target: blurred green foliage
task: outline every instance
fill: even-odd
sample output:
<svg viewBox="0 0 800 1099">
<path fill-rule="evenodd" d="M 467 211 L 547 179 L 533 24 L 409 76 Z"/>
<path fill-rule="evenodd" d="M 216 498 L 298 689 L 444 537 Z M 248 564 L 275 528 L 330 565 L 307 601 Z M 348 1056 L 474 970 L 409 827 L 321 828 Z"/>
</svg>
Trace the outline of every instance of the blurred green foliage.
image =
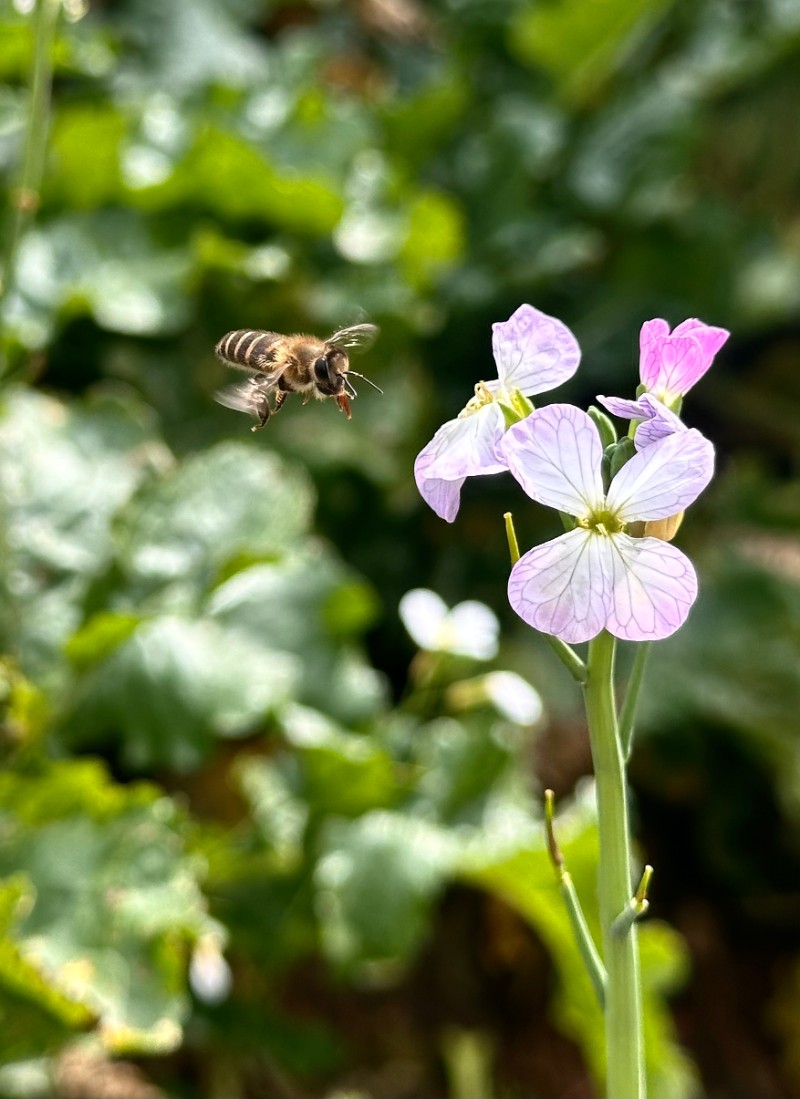
<svg viewBox="0 0 800 1099">
<path fill-rule="evenodd" d="M 501 513 L 512 508 L 524 547 L 551 531 L 502 476 L 469 485 L 454 529 L 435 519 L 416 496 L 413 455 L 492 370 L 489 326 L 526 300 L 564 319 L 579 336 L 585 359 L 564 400 L 634 390 L 638 326 L 650 316 L 699 317 L 735 332 L 717 367 L 687 402 L 686 415 L 719 443 L 719 478 L 680 535 L 701 569 L 702 595 L 686 629 L 654 654 L 633 766 L 639 829 L 656 873 L 653 906 L 657 918 L 642 927 L 651 1094 L 763 1090 L 764 1063 L 715 1060 L 714 1047 L 736 1049 L 745 1023 L 781 1054 L 767 1070 L 775 1096 L 796 1091 L 800 646 L 800 497 L 797 492 L 800 329 L 800 253 L 796 199 L 800 182 L 800 15 L 794 3 L 471 0 L 169 0 L 99 0 L 64 5 L 55 42 L 53 104 L 40 206 L 21 239 L 3 303 L 0 480 L 2 771 L 0 778 L 0 1095 L 88 1094 L 63 1084 L 67 1055 L 138 1056 L 166 1095 L 458 1094 L 460 1048 L 502 1095 L 587 1093 L 602 1076 L 599 1018 L 543 846 L 537 803 L 545 782 L 567 796 L 588 767 L 571 682 L 503 606 L 507 559 Z M 263 434 L 210 399 L 224 379 L 212 347 L 225 331 L 245 326 L 324 333 L 366 316 L 382 327 L 363 369 L 386 393 L 361 392 L 350 423 L 329 403 L 288 404 Z M 478 662 L 449 652 L 414 654 L 396 615 L 400 595 L 418 585 L 491 604 L 505 625 L 501 662 L 532 681 L 546 700 L 544 721 L 523 729 L 471 688 Z M 29 4 L 0 1 L 0 180 L 6 210 L 17 186 L 33 46 Z M 733 942 L 731 973 L 751 940 L 777 942 L 772 983 L 721 1022 L 701 1005 L 712 942 Z M 589 795 L 580 789 L 557 826 L 578 889 L 592 914 L 596 838 Z M 678 995 L 677 1012 L 700 1073 L 678 1044 L 669 999 Z"/>
</svg>

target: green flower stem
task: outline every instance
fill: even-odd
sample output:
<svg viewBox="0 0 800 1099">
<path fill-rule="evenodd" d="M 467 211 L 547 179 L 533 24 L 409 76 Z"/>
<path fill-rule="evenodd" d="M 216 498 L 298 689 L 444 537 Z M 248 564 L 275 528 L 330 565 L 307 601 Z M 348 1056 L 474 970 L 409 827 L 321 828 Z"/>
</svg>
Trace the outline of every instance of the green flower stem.
<svg viewBox="0 0 800 1099">
<path fill-rule="evenodd" d="M 629 682 L 620 715 L 619 724 L 619 734 L 624 760 L 629 760 L 632 746 L 636 708 L 651 648 L 653 642 L 643 642 L 637 645 Z"/>
<path fill-rule="evenodd" d="M 615 920 L 629 908 L 632 895 L 628 817 L 624 763 L 618 733 L 613 688 L 615 641 L 609 633 L 603 632 L 589 643 L 588 674 L 584 692 L 597 791 L 599 840 L 599 902 L 606 981 L 605 986 L 605 1021 L 607 1064 L 607 1096 L 611 1099 L 643 1099 L 645 1091 L 638 939 L 637 928 L 633 922 L 625 932 L 614 931 Z"/>
<path fill-rule="evenodd" d="M 587 922 L 571 876 L 566 868 L 564 858 L 556 839 L 553 826 L 554 808 L 554 792 L 548 789 L 545 793 L 545 824 L 548 852 L 555 871 L 576 941 L 588 974 L 593 985 L 600 1007 L 604 1008 L 606 973 Z"/>
<path fill-rule="evenodd" d="M 542 634 L 545 640 L 573 678 L 582 685 L 586 682 L 587 672 L 585 663 L 569 645 L 558 638 L 548 634 Z M 512 517 L 512 513 L 504 513 L 504 519 L 508 544 L 512 567 L 516 564 L 520 557 L 520 552 Z"/>
<path fill-rule="evenodd" d="M 16 186 L 12 193 L 9 223 L 7 227 L 0 285 L 0 306 L 13 285 L 14 269 L 19 242 L 25 229 L 38 207 L 40 198 L 39 194 L 44 168 L 49 117 L 49 110 L 53 63 L 53 47 L 61 0 L 36 0 L 32 18 L 33 44 L 34 53 L 30 79 L 28 105 L 21 166 Z"/>
</svg>

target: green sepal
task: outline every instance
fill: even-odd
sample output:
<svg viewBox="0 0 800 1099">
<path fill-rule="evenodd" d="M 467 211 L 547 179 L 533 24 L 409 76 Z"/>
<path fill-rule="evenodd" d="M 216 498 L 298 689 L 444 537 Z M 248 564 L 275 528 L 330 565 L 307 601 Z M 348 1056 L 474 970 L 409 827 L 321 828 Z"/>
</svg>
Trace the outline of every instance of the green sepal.
<svg viewBox="0 0 800 1099">
<path fill-rule="evenodd" d="M 608 459 L 609 482 L 613 479 L 623 466 L 635 455 L 636 451 L 633 441 L 630 437 L 625 437 L 606 449 L 605 455 Z"/>
<path fill-rule="evenodd" d="M 608 447 L 617 442 L 617 433 L 613 423 L 609 417 L 597 407 L 593 405 L 588 407 L 588 414 L 594 423 L 598 430 L 604 450 Z"/>
<path fill-rule="evenodd" d="M 526 418 L 534 411 L 535 405 L 518 389 L 512 389 L 508 395 L 508 401 L 501 400 L 497 401 L 501 408 L 508 428 Z"/>
</svg>

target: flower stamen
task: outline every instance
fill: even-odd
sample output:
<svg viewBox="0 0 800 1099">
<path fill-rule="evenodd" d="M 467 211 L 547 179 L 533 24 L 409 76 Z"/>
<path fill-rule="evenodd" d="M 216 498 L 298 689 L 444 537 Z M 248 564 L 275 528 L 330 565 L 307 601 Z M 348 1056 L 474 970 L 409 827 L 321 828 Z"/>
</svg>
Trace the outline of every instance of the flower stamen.
<svg viewBox="0 0 800 1099">
<path fill-rule="evenodd" d="M 495 400 L 496 395 L 492 392 L 484 381 L 479 381 L 474 388 L 474 395 L 468 402 L 462 411 L 458 414 L 458 418 L 462 419 L 472 415 Z"/>
</svg>

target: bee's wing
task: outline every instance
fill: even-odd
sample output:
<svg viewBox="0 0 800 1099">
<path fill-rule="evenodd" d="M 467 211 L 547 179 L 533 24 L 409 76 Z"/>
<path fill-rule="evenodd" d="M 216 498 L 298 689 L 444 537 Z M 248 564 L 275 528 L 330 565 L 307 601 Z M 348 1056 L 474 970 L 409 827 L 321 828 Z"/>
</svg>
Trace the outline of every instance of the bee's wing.
<svg viewBox="0 0 800 1099">
<path fill-rule="evenodd" d="M 214 399 L 223 406 L 250 414 L 256 418 L 260 418 L 259 410 L 264 397 L 276 387 L 281 371 L 276 371 L 274 379 L 269 375 L 261 373 L 254 373 L 248 380 L 223 387 L 215 392 Z"/>
<path fill-rule="evenodd" d="M 338 347 L 356 351 L 366 351 L 376 340 L 379 330 L 375 324 L 363 323 L 340 329 L 331 335 L 327 342 Z"/>
</svg>

